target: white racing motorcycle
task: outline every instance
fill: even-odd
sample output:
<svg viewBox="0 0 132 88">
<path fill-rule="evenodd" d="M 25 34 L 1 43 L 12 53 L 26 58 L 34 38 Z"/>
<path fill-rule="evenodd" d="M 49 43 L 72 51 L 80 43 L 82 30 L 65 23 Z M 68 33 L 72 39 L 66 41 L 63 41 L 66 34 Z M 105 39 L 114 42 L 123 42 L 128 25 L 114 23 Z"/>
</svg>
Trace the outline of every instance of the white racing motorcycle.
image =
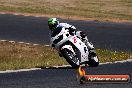
<svg viewBox="0 0 132 88">
<path fill-rule="evenodd" d="M 81 40 L 77 35 L 73 34 L 70 33 L 68 29 L 64 28 L 57 28 L 59 29 L 55 30 L 56 32 L 51 35 L 51 43 L 52 47 L 53 47 L 58 51 L 59 55 L 64 57 L 69 64 L 74 68 L 78 68 L 79 66 L 84 64 L 85 65 L 89 64 L 87 65 L 94 67 L 99 65 L 99 60 L 97 55 L 96 54 L 95 49 L 90 53 L 85 43 L 81 41 Z M 92 46 L 94 45 L 92 44 L 91 44 Z"/>
</svg>

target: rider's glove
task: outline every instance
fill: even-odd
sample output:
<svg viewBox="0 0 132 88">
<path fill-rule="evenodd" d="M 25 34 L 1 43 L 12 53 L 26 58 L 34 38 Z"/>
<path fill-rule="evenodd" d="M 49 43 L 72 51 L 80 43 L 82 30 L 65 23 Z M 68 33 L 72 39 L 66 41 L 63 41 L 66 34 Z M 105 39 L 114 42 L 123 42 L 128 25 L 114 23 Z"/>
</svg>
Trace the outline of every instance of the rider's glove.
<svg viewBox="0 0 132 88">
<path fill-rule="evenodd" d="M 85 40 L 86 36 L 86 34 L 85 33 L 81 31 L 80 33 L 80 37 L 81 35 L 83 42 Z"/>
<path fill-rule="evenodd" d="M 76 28 L 73 26 L 72 26 L 68 28 L 69 30 L 70 35 L 74 35 L 76 32 Z"/>
</svg>

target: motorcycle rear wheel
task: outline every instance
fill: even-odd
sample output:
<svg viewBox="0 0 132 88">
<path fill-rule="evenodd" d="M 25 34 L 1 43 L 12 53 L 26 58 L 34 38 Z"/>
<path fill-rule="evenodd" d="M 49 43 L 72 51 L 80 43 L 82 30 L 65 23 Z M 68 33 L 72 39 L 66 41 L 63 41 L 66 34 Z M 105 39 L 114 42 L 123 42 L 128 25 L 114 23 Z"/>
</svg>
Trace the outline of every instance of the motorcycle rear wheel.
<svg viewBox="0 0 132 88">
<path fill-rule="evenodd" d="M 95 52 L 91 53 L 90 52 L 88 64 L 90 67 L 97 67 L 99 64 L 99 59 Z"/>
</svg>

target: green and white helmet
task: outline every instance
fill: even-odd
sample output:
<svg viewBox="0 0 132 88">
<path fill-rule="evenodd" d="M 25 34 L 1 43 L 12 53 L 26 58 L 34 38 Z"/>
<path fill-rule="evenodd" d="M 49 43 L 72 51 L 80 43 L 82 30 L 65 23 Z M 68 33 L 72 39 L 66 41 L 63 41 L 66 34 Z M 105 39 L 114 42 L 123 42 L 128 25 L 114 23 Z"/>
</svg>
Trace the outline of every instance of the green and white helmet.
<svg viewBox="0 0 132 88">
<path fill-rule="evenodd" d="M 48 21 L 48 25 L 50 30 L 53 31 L 55 30 L 57 25 L 59 24 L 59 22 L 57 18 L 49 18 Z"/>
</svg>

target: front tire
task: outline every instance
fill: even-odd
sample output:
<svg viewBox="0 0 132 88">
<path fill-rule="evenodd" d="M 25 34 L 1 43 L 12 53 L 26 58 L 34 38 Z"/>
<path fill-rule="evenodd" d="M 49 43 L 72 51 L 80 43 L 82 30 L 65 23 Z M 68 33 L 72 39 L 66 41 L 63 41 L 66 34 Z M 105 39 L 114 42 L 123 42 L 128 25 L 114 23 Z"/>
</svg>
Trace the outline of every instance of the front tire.
<svg viewBox="0 0 132 88">
<path fill-rule="evenodd" d="M 63 49 L 61 50 L 63 51 L 61 51 L 63 55 L 63 56 L 66 60 L 72 67 L 76 69 L 77 68 L 79 68 L 80 64 L 80 62 L 77 55 L 74 55 L 73 52 L 65 48 Z"/>
</svg>

